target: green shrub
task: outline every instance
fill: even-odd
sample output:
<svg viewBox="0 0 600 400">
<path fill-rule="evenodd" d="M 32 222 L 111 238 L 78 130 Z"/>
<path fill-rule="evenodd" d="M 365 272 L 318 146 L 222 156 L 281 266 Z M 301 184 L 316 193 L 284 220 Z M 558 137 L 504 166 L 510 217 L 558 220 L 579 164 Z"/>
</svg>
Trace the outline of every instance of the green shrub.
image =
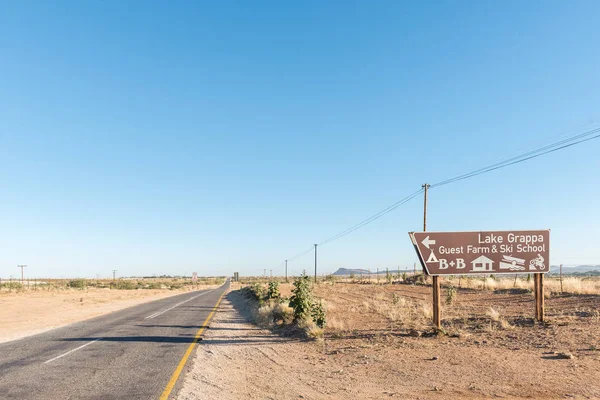
<svg viewBox="0 0 600 400">
<path fill-rule="evenodd" d="M 78 279 L 76 280 L 72 280 L 68 282 L 68 287 L 72 288 L 83 289 L 86 287 L 86 281 L 83 279 Z"/>
<path fill-rule="evenodd" d="M 162 284 L 158 282 L 150 282 L 152 283 L 148 284 L 147 289 L 162 289 Z"/>
<path fill-rule="evenodd" d="M 250 291 L 254 294 L 255 297 L 259 302 L 263 300 L 264 296 L 264 291 L 262 285 L 259 283 L 255 283 L 250 287 Z"/>
<path fill-rule="evenodd" d="M 267 297 L 270 299 L 275 299 L 280 297 L 279 284 L 279 282 L 273 281 L 268 283 L 268 288 Z"/>
<path fill-rule="evenodd" d="M 4 283 L 0 286 L 1 288 L 5 288 L 11 290 L 16 290 L 18 291 L 23 289 L 23 285 L 21 283 L 15 282 L 9 282 L 11 281 Z"/>
<path fill-rule="evenodd" d="M 312 319 L 319 328 L 324 328 L 326 324 L 326 313 L 322 304 L 322 301 L 318 301 L 320 302 L 318 303 L 313 304 L 311 312 Z"/>
<path fill-rule="evenodd" d="M 112 288 L 110 289 L 125 290 L 131 290 L 135 289 L 135 286 L 133 282 L 125 280 L 119 280 L 115 282 L 111 282 L 110 287 Z"/>
<path fill-rule="evenodd" d="M 293 295 L 291 296 L 289 306 L 294 310 L 294 320 L 297 321 L 310 318 L 312 307 L 312 305 L 310 278 L 305 273 L 303 275 L 295 279 L 293 284 L 294 288 L 292 291 Z"/>
</svg>

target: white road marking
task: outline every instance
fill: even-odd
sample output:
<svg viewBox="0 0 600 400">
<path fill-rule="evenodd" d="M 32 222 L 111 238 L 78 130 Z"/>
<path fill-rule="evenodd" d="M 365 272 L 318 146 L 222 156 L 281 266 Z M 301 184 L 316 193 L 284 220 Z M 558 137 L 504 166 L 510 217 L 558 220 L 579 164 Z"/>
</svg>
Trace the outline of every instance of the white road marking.
<svg viewBox="0 0 600 400">
<path fill-rule="evenodd" d="M 87 346 L 100 340 L 100 338 L 95 340 L 94 340 L 78 347 L 67 352 L 63 354 L 51 359 L 44 362 L 44 364 L 46 364 L 54 361 L 70 354 Z"/>
<path fill-rule="evenodd" d="M 145 316 L 145 320 L 150 319 L 152 319 L 162 314 L 175 308 L 192 300 L 198 297 L 202 296 L 211 292 L 215 290 L 210 290 L 210 291 L 199 294 L 186 300 L 176 304 L 164 310 L 157 312 L 146 317 Z"/>
</svg>

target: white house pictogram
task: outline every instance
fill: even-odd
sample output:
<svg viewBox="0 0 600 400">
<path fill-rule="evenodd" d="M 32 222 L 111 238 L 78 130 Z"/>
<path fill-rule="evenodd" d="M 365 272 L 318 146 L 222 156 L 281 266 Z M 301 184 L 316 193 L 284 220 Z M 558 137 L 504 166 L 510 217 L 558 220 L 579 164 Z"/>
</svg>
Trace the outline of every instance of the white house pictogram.
<svg viewBox="0 0 600 400">
<path fill-rule="evenodd" d="M 472 266 L 472 272 L 493 272 L 493 265 L 494 261 L 490 259 L 485 256 L 481 256 L 471 262 Z"/>
</svg>

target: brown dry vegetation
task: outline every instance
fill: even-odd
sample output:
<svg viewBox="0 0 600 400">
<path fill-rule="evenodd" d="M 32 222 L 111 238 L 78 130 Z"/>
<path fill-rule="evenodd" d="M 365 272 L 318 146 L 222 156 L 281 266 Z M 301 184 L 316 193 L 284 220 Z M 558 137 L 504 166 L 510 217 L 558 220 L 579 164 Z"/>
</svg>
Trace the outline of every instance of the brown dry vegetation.
<svg viewBox="0 0 600 400">
<path fill-rule="evenodd" d="M 102 289 L 130 290 L 143 289 L 165 289 L 176 290 L 188 287 L 191 289 L 203 285 L 221 285 L 226 279 L 222 277 L 199 277 L 196 283 L 192 282 L 191 278 L 120 278 L 115 280 L 109 279 L 84 279 L 80 278 L 62 279 L 28 278 L 22 282 L 17 279 L 5 280 L 7 279 L 0 279 L 0 296 L 15 293 L 43 291 L 60 291 L 79 290 Z"/>
</svg>

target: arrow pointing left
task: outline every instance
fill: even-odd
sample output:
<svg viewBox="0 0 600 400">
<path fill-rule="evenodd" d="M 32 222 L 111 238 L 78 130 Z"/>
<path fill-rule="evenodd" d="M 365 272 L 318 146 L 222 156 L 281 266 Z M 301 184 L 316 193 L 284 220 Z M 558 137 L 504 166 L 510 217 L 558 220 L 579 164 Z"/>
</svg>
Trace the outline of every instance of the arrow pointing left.
<svg viewBox="0 0 600 400">
<path fill-rule="evenodd" d="M 436 241 L 429 238 L 429 236 L 427 236 L 422 242 L 423 246 L 424 244 L 427 249 L 430 249 L 430 245 L 436 244 Z"/>
</svg>

